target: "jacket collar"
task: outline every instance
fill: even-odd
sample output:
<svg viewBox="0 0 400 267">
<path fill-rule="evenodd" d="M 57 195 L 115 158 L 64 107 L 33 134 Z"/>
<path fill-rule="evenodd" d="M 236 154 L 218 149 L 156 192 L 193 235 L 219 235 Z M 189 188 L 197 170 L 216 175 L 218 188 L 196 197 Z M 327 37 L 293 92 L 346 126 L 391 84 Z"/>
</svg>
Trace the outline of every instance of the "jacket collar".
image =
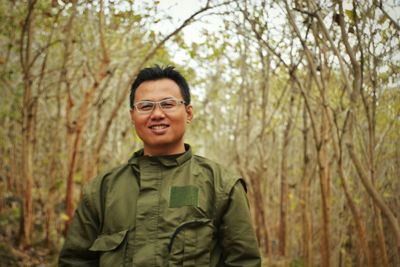
<svg viewBox="0 0 400 267">
<path fill-rule="evenodd" d="M 182 154 L 177 155 L 155 156 L 144 156 L 144 150 L 142 149 L 139 150 L 134 153 L 132 157 L 128 160 L 128 163 L 135 166 L 139 166 L 139 161 L 142 160 L 147 160 L 160 163 L 162 165 L 166 167 L 170 167 L 182 165 L 184 163 L 192 157 L 192 150 L 189 144 L 185 144 L 185 152 Z"/>
</svg>

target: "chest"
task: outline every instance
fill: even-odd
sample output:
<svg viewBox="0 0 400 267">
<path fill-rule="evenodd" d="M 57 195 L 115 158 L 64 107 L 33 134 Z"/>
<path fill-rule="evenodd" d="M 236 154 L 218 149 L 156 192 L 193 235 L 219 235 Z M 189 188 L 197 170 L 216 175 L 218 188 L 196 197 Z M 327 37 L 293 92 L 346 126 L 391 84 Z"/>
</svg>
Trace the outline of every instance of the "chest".
<svg viewBox="0 0 400 267">
<path fill-rule="evenodd" d="M 138 227 L 144 225 L 143 233 L 147 233 L 153 231 L 160 231 L 170 233 L 174 231 L 178 226 L 186 222 L 201 219 L 211 219 L 216 216 L 215 205 L 217 196 L 214 189 L 213 180 L 208 175 L 193 171 L 190 167 L 172 168 L 164 168 L 150 163 L 140 165 L 139 173 L 129 172 L 109 187 L 104 197 L 104 205 L 103 232 L 114 232 L 125 229 L 133 229 Z M 159 229 L 155 229 L 156 225 Z"/>
<path fill-rule="evenodd" d="M 194 172 L 187 168 L 180 168 L 168 169 L 150 165 L 140 167 L 140 173 L 131 172 L 126 174 L 108 188 L 104 197 L 104 217 L 102 229 L 103 234 L 123 233 L 115 252 L 108 252 L 102 255 L 102 262 L 115 262 L 114 257 L 119 254 L 126 261 L 136 266 L 165 266 L 165 261 L 172 262 L 186 261 L 196 255 L 196 265 L 203 261 L 207 262 L 212 248 L 216 245 L 215 240 L 216 229 L 214 221 L 216 215 L 215 204 L 217 197 L 213 185 L 212 179 L 206 175 Z"/>
</svg>

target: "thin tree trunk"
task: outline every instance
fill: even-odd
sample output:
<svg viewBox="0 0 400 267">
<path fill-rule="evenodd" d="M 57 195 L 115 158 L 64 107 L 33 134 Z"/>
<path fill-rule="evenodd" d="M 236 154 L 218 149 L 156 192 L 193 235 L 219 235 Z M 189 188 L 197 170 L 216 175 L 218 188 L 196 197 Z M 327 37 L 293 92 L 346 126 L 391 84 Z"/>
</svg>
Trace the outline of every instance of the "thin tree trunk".
<svg viewBox="0 0 400 267">
<path fill-rule="evenodd" d="M 46 211 L 45 234 L 45 239 L 48 246 L 53 244 L 53 239 L 54 225 L 55 219 L 54 208 L 56 188 L 56 184 L 55 180 L 57 167 L 56 164 L 57 163 L 55 153 L 53 153 L 52 158 L 50 165 L 49 178 L 49 185 L 47 197 L 46 207 Z M 55 149 L 56 153 L 59 149 Z M 58 147 L 57 143 L 55 146 Z M 56 142 L 58 143 L 58 139 Z"/>
<path fill-rule="evenodd" d="M 359 243 L 361 247 L 361 249 L 365 257 L 366 265 L 366 266 L 371 267 L 372 267 L 372 264 L 371 255 L 368 243 L 368 238 L 363 220 L 349 192 L 343 169 L 341 162 L 340 161 L 338 168 L 339 177 L 341 181 L 342 188 L 345 194 L 346 199 L 355 222 L 357 231 L 360 239 L 359 238 Z"/>
<path fill-rule="evenodd" d="M 85 92 L 83 101 L 80 107 L 76 124 L 71 134 L 72 138 L 72 141 L 69 145 L 68 168 L 66 192 L 66 197 L 65 201 L 66 205 L 66 214 L 68 219 L 66 223 L 64 232 L 65 234 L 71 221 L 74 209 L 73 198 L 73 194 L 74 176 L 76 172 L 78 159 L 78 153 L 79 153 L 82 141 L 82 136 L 86 126 L 90 112 L 90 106 L 95 93 L 97 90 L 101 82 L 107 76 L 107 69 L 110 62 L 104 34 L 104 18 L 103 1 L 100 1 L 99 24 L 98 22 L 100 37 L 100 42 L 102 49 L 102 57 L 98 71 L 94 76 L 94 81 L 90 89 Z"/>
<path fill-rule="evenodd" d="M 312 261 L 313 257 L 312 250 L 312 224 L 310 208 L 310 190 L 309 186 L 312 175 L 312 173 L 308 149 L 308 126 L 307 111 L 304 105 L 303 118 L 303 131 L 302 129 L 303 137 L 303 171 L 301 187 L 301 199 L 302 231 L 302 254 L 304 261 L 304 266 L 308 267 L 312 267 Z"/>
<path fill-rule="evenodd" d="M 321 250 L 322 258 L 322 265 L 328 267 L 330 266 L 331 252 L 330 247 L 330 212 L 329 183 L 328 185 L 329 177 L 329 166 L 327 156 L 327 151 L 326 144 L 322 144 L 320 149 L 318 152 L 318 159 L 319 171 L 320 185 L 322 208 L 322 229 L 323 227 L 322 236 Z M 324 116 L 322 116 L 321 120 L 325 120 Z M 322 124 L 325 122 L 321 122 Z"/>
<path fill-rule="evenodd" d="M 288 194 L 288 156 L 290 144 L 290 135 L 292 126 L 292 122 L 293 118 L 292 110 L 294 103 L 293 91 L 290 99 L 289 108 L 289 113 L 286 124 L 283 137 L 282 159 L 281 164 L 281 183 L 280 206 L 280 216 L 279 239 L 279 251 L 281 256 L 286 256 L 287 244 L 287 230 Z M 292 91 L 295 89 L 292 87 Z"/>
<path fill-rule="evenodd" d="M 367 174 L 362 166 L 362 165 L 356 154 L 355 154 L 353 146 L 351 144 L 347 144 L 348 151 L 350 155 L 352 161 L 356 169 L 361 181 L 368 193 L 370 195 L 374 202 L 388 220 L 389 223 L 392 228 L 396 241 L 397 247 L 397 251 L 400 255 L 400 228 L 399 223 L 396 217 L 385 202 L 381 195 L 377 191 L 369 179 Z"/>
<path fill-rule="evenodd" d="M 382 196 L 378 192 L 373 184 L 370 180 L 362 164 L 354 150 L 352 139 L 353 139 L 353 125 L 355 118 L 353 112 L 355 109 L 356 102 L 362 89 L 362 70 L 355 54 L 353 47 L 349 41 L 348 34 L 344 20 L 343 2 L 338 1 L 339 11 L 340 14 L 339 19 L 339 24 L 341 29 L 342 39 L 351 62 L 354 74 L 354 77 L 352 87 L 352 92 L 350 96 L 349 122 L 348 125 L 348 139 L 346 143 L 347 149 L 353 164 L 354 165 L 362 183 L 368 193 L 373 200 L 375 205 L 380 209 L 382 213 L 387 219 L 393 230 L 396 239 L 397 247 L 397 252 L 400 256 L 400 228 L 398 220 L 385 202 Z"/>
<path fill-rule="evenodd" d="M 25 181 L 23 189 L 24 193 L 23 200 L 23 211 L 21 235 L 22 234 L 20 241 L 22 246 L 26 247 L 30 245 L 33 216 L 33 202 L 32 198 L 33 176 L 33 159 L 35 135 L 37 104 L 37 100 L 33 94 L 32 87 L 33 79 L 31 75 L 32 48 L 34 8 L 36 1 L 28 1 L 28 13 L 26 17 L 21 35 L 21 40 L 20 55 L 23 72 L 23 80 L 24 88 L 22 114 L 23 119 L 22 126 L 22 178 Z"/>
<path fill-rule="evenodd" d="M 269 250 L 269 238 L 267 230 L 267 226 L 265 218 L 265 208 L 263 204 L 264 200 L 263 195 L 261 191 L 261 176 L 256 173 L 251 173 L 249 179 L 251 182 L 253 193 L 253 202 L 255 212 L 256 228 L 256 232 L 260 246 L 264 255 L 269 255 L 270 251 Z"/>
<path fill-rule="evenodd" d="M 365 228 L 365 224 L 361 215 L 350 193 L 347 183 L 347 177 L 345 174 L 343 166 L 343 149 L 341 145 L 342 141 L 338 135 L 336 134 L 338 131 L 335 132 L 334 129 L 339 129 L 339 126 L 335 122 L 333 118 L 333 114 L 330 112 L 328 112 L 328 117 L 330 125 L 331 140 L 333 141 L 334 154 L 337 161 L 337 169 L 338 175 L 340 179 L 342 188 L 346 198 L 347 204 L 349 205 L 352 216 L 354 220 L 359 237 L 359 243 L 361 250 L 365 257 L 366 266 L 372 267 L 373 263 L 371 256 L 371 253 L 368 242 L 368 236 Z"/>
<path fill-rule="evenodd" d="M 100 64 L 100 68 L 96 79 L 91 88 L 85 93 L 83 102 L 80 107 L 78 120 L 74 129 L 73 134 L 72 144 L 69 148 L 68 165 L 67 183 L 66 192 L 66 215 L 68 216 L 68 220 L 66 222 L 66 227 L 65 231 L 67 232 L 68 226 L 71 221 L 74 209 L 73 200 L 73 181 L 77 166 L 78 158 L 78 154 L 80 150 L 82 141 L 82 135 L 86 125 L 89 115 L 89 111 L 91 102 L 95 92 L 99 85 L 100 81 L 104 78 L 106 74 L 105 70 L 108 65 L 109 61 L 104 61 Z"/>
<path fill-rule="evenodd" d="M 371 80 L 372 88 L 371 101 L 368 101 L 363 90 L 361 90 L 361 96 L 364 108 L 368 123 L 368 165 L 371 182 L 375 186 L 376 175 L 378 166 L 376 164 L 376 157 L 375 153 L 376 145 L 376 117 L 377 97 L 377 93 L 376 91 L 377 87 L 378 75 L 377 73 L 378 67 L 376 64 L 377 59 L 373 58 L 372 75 Z M 373 208 L 375 216 L 375 223 L 379 245 L 383 266 L 389 267 L 388 251 L 386 246 L 385 237 L 385 233 L 383 227 L 382 216 L 380 211 L 374 202 L 373 204 Z M 363 69 L 364 63 L 363 49 L 360 49 L 361 57 L 360 68 Z M 360 42 L 360 31 L 358 26 L 356 24 L 357 36 Z M 356 14 L 355 6 L 353 11 Z M 397 257 L 399 256 L 396 250 Z M 382 12 L 384 10 L 381 8 Z"/>
<path fill-rule="evenodd" d="M 387 248 L 385 240 L 384 230 L 383 227 L 381 211 L 378 208 L 375 203 L 372 203 L 374 214 L 375 215 L 374 220 L 374 226 L 377 238 L 379 253 L 380 253 L 380 257 L 379 257 L 383 267 L 389 267 L 389 261 L 387 253 Z"/>
</svg>

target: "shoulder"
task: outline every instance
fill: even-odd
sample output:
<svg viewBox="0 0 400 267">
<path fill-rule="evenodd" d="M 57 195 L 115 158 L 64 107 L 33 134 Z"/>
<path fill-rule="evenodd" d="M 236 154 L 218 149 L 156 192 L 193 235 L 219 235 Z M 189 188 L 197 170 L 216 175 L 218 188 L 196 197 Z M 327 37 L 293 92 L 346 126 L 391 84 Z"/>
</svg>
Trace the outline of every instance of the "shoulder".
<svg viewBox="0 0 400 267">
<path fill-rule="evenodd" d="M 128 163 L 125 163 L 108 170 L 95 177 L 88 182 L 85 186 L 84 188 L 84 192 L 87 196 L 94 195 L 92 194 L 97 195 L 102 191 L 104 191 L 104 188 L 108 187 L 126 173 L 126 171 L 130 169 Z"/>
<path fill-rule="evenodd" d="M 125 163 L 100 174 L 92 179 L 84 185 L 82 196 L 82 202 L 92 210 L 97 212 L 98 214 L 102 214 L 104 202 L 106 196 L 109 190 L 115 186 L 115 184 L 122 180 L 127 180 L 125 179 L 119 179 L 122 177 L 127 176 L 133 172 L 126 171 L 130 169 L 130 165 L 127 163 Z"/>
<path fill-rule="evenodd" d="M 208 178 L 213 180 L 214 185 L 219 188 L 224 192 L 229 193 L 232 188 L 236 183 L 243 179 L 237 173 L 215 161 L 198 155 L 194 155 L 193 160 L 195 167 L 197 173 L 201 173 L 199 174 L 208 176 Z"/>
<path fill-rule="evenodd" d="M 193 160 L 196 164 L 200 170 L 207 170 L 227 176 L 238 176 L 236 173 L 217 162 L 213 160 L 197 155 L 193 155 Z"/>
</svg>

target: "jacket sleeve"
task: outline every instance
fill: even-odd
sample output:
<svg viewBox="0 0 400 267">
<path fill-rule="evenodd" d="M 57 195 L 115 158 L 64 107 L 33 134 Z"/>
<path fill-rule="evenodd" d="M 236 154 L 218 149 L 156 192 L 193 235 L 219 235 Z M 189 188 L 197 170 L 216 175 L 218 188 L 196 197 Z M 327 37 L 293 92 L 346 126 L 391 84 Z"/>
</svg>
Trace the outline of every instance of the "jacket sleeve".
<svg viewBox="0 0 400 267">
<path fill-rule="evenodd" d="M 223 258 L 225 266 L 257 267 L 261 266 L 261 258 L 255 233 L 252 225 L 248 202 L 245 190 L 243 185 L 239 180 L 232 189 L 230 193 L 228 206 L 223 216 L 221 224 L 222 236 Z"/>
<path fill-rule="evenodd" d="M 69 266 L 80 267 L 99 266 L 99 256 L 98 252 L 89 251 L 90 247 L 96 238 L 99 228 L 99 217 L 93 205 L 92 206 L 86 189 L 82 198 L 75 212 L 72 222 L 69 227 L 63 248 L 62 249 L 59 256 L 59 267 Z"/>
</svg>

